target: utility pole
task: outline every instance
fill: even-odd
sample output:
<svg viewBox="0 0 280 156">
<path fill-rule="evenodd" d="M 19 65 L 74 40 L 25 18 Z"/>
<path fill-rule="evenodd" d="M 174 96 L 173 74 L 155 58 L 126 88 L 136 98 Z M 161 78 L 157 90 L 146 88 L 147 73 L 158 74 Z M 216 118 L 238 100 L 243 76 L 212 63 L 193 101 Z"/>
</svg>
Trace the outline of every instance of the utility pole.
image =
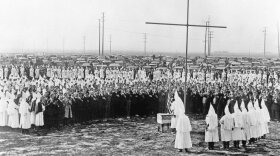
<svg viewBox="0 0 280 156">
<path fill-rule="evenodd" d="M 206 21 L 206 25 L 205 29 L 206 27 L 205 33 L 204 46 L 204 51 L 205 59 L 207 56 L 207 52 L 206 54 L 207 48 L 207 40 L 208 26 L 207 28 L 208 24 L 209 21 Z"/>
<path fill-rule="evenodd" d="M 146 57 L 146 47 L 147 39 L 147 35 L 148 34 L 144 33 L 144 53 Z"/>
<path fill-rule="evenodd" d="M 83 51 L 85 55 L 86 52 L 86 36 L 83 36 Z"/>
<path fill-rule="evenodd" d="M 104 19 L 105 21 L 104 16 L 104 11 L 102 14 L 102 23 L 103 21 L 102 28 L 102 56 L 104 56 Z"/>
<path fill-rule="evenodd" d="M 101 36 L 101 32 L 100 27 L 101 29 L 100 25 L 101 25 L 100 19 L 98 19 L 99 23 L 99 57 L 100 55 L 100 51 L 101 53 L 100 46 L 101 40 L 100 42 Z"/>
<path fill-rule="evenodd" d="M 110 37 L 110 56 L 111 54 L 111 45 L 112 41 L 111 38 L 111 34 Z"/>
<path fill-rule="evenodd" d="M 278 40 L 278 57 L 280 57 L 280 46 L 279 43 L 280 45 L 279 40 L 279 24 L 277 22 L 277 26 Z"/>
<path fill-rule="evenodd" d="M 189 24 L 189 0 L 187 0 L 187 24 L 183 24 L 167 23 L 162 23 L 150 22 L 146 22 L 146 24 L 150 24 L 165 25 L 181 26 L 185 26 L 186 28 L 186 48 L 185 69 L 185 76 L 184 93 L 184 103 L 186 109 L 186 93 L 187 77 L 187 65 L 188 49 L 188 37 L 189 29 L 190 25 L 192 27 L 201 27 L 222 28 L 227 28 L 224 26 L 212 26 L 208 25 L 208 26 L 203 25 L 199 25 Z"/>
<path fill-rule="evenodd" d="M 263 33 L 264 31 L 264 58 L 266 55 L 265 56 L 266 53 L 266 35 L 267 31 L 265 26 Z"/>
<path fill-rule="evenodd" d="M 208 28 L 208 56 L 210 56 L 210 28 Z M 210 22 L 209 23 L 210 25 Z"/>
<path fill-rule="evenodd" d="M 209 31 L 209 36 L 207 37 L 209 37 L 208 41 L 209 41 L 208 48 L 209 52 L 208 50 L 208 56 L 211 56 L 211 46 L 213 35 L 213 31 Z"/>
</svg>

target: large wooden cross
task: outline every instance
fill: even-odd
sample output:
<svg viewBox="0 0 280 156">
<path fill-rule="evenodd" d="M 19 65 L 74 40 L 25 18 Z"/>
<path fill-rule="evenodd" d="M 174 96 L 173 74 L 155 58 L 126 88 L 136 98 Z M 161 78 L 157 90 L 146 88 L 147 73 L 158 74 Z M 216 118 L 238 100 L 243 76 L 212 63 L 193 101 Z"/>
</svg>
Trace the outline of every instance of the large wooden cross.
<svg viewBox="0 0 280 156">
<path fill-rule="evenodd" d="M 146 22 L 146 24 L 150 24 L 163 25 L 182 26 L 185 26 L 187 28 L 186 35 L 186 54 L 185 58 L 186 56 L 185 65 L 185 76 L 184 93 L 184 105 L 186 109 L 186 95 L 187 91 L 186 93 L 187 77 L 187 64 L 188 48 L 188 39 L 189 27 L 201 27 L 218 28 L 227 28 L 224 26 L 219 26 L 203 25 L 199 25 L 189 24 L 189 0 L 187 0 L 187 24 L 182 24 L 166 23 L 162 23 L 150 22 Z"/>
</svg>

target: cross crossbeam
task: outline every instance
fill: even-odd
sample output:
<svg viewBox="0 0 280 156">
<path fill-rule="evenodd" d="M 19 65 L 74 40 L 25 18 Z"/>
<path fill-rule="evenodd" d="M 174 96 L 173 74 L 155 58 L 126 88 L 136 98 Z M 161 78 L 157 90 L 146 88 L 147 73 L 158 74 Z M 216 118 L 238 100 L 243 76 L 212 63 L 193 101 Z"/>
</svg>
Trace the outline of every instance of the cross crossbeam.
<svg viewBox="0 0 280 156">
<path fill-rule="evenodd" d="M 183 26 L 198 27 L 203 27 L 218 28 L 228 28 L 225 26 L 215 26 L 205 25 L 201 25 L 187 24 L 189 25 L 185 24 L 181 24 L 169 23 L 164 23 L 150 22 L 146 22 L 146 24 L 150 24 L 161 25 L 166 25 L 179 26 Z"/>
</svg>

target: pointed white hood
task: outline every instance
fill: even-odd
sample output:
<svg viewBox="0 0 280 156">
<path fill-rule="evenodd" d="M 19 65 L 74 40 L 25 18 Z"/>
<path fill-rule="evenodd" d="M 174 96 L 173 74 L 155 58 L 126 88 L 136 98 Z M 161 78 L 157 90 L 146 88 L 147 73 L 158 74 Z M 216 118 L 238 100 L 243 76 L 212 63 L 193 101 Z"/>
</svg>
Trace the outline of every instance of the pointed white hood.
<svg viewBox="0 0 280 156">
<path fill-rule="evenodd" d="M 231 114 L 228 107 L 229 105 L 228 103 L 225 107 L 224 111 L 225 115 L 230 115 Z"/>
<path fill-rule="evenodd" d="M 210 106 L 210 107 L 207 115 L 205 120 L 207 125 L 208 125 L 208 129 L 211 130 L 216 129 L 214 128 L 218 127 L 218 118 L 216 113 L 215 112 L 215 111 L 213 107 L 211 103 Z"/>
<path fill-rule="evenodd" d="M 241 114 L 241 112 L 238 106 L 238 103 L 237 100 L 234 106 L 234 113 L 237 114 Z"/>
<path fill-rule="evenodd" d="M 235 126 L 236 127 L 243 128 L 244 127 L 242 113 L 239 108 L 238 105 L 238 103 L 237 100 L 234 106 L 234 111 L 233 115 Z"/>
<path fill-rule="evenodd" d="M 255 110 L 253 106 L 251 101 L 249 101 L 248 106 L 248 113 L 251 127 L 252 126 L 253 126 L 257 124 L 256 115 L 255 114 Z"/>
<path fill-rule="evenodd" d="M 264 119 L 265 122 L 270 122 L 270 115 L 265 103 L 264 99 L 262 99 L 261 104 L 262 109 L 261 107 L 261 109 Z"/>
<path fill-rule="evenodd" d="M 177 110 L 178 114 L 176 115 L 180 115 L 185 114 L 185 109 L 184 104 L 180 97 L 179 96 L 177 91 L 176 90 L 174 97 L 176 103 L 176 107 L 175 107 Z"/>
<path fill-rule="evenodd" d="M 245 105 L 243 98 L 240 106 L 242 113 L 247 113 L 248 112 L 245 106 Z"/>
</svg>

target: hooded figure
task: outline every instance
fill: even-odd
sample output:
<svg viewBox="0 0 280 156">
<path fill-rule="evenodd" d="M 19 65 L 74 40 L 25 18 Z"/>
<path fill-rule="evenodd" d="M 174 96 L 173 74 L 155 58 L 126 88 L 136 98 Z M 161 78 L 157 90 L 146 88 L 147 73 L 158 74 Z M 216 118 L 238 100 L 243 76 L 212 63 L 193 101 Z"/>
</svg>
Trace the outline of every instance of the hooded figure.
<svg viewBox="0 0 280 156">
<path fill-rule="evenodd" d="M 206 119 L 206 122 L 207 126 L 205 132 L 205 142 L 208 142 L 208 146 L 209 150 L 213 150 L 214 148 L 214 142 L 218 142 L 219 141 L 218 128 L 218 118 L 212 105 L 211 103 L 210 106 L 210 107 L 207 115 L 205 121 Z"/>
<path fill-rule="evenodd" d="M 4 94 L 1 94 L 0 105 L 0 126 L 7 126 L 8 122 L 7 124 L 8 120 L 8 115 L 7 111 L 8 105 L 7 99 Z"/>
<path fill-rule="evenodd" d="M 183 108 L 184 110 L 184 104 L 180 104 L 183 103 L 180 97 L 179 96 L 177 90 L 174 94 L 174 99 L 175 99 L 171 104 L 170 110 L 173 111 L 174 117 L 172 117 L 171 122 L 171 127 L 169 128 L 176 128 L 178 117 L 180 114 L 180 112 Z"/>
<path fill-rule="evenodd" d="M 35 125 L 38 126 L 44 126 L 44 115 L 43 113 L 45 109 L 45 107 L 46 106 L 42 105 L 41 101 L 41 97 L 40 93 L 37 93 L 37 97 L 36 101 L 35 112 L 36 116 L 35 114 Z"/>
<path fill-rule="evenodd" d="M 234 106 L 234 111 L 233 115 L 234 123 L 234 129 L 232 133 L 232 138 L 234 142 L 234 147 L 239 148 L 239 141 L 244 140 L 245 140 L 244 128 L 244 124 L 242 112 L 240 110 L 238 106 L 238 103 L 237 100 Z"/>
<path fill-rule="evenodd" d="M 242 142 L 243 147 L 247 146 L 246 145 L 246 141 L 250 140 L 251 136 L 250 129 L 250 123 L 251 123 L 248 111 L 247 110 L 245 107 L 245 105 L 243 100 L 243 98 L 240 106 L 242 113 L 242 117 L 244 128 L 243 126 L 244 130 L 244 135 L 245 137 L 243 141 Z"/>
<path fill-rule="evenodd" d="M 31 106 L 27 103 L 25 98 L 21 98 L 20 103 L 19 110 L 20 116 L 21 114 L 20 121 L 20 127 L 23 129 L 27 129 L 31 128 L 31 123 L 30 119 L 31 113 L 30 114 Z"/>
<path fill-rule="evenodd" d="M 270 122 L 270 115 L 265 103 L 264 99 L 262 99 L 261 104 L 261 108 L 262 106 L 261 111 L 263 119 L 263 123 L 260 123 L 263 125 L 263 129 L 264 135 L 269 133 L 268 123 Z"/>
<path fill-rule="evenodd" d="M 36 105 L 36 99 L 38 98 L 36 93 L 34 91 L 32 95 L 31 106 L 31 118 L 30 116 L 31 125 L 35 125 L 36 117 L 35 109 Z"/>
<path fill-rule="evenodd" d="M 257 132 L 257 136 L 258 138 L 264 135 L 263 129 L 265 128 L 261 127 L 264 125 L 261 123 L 264 123 L 264 117 L 261 115 L 263 115 L 259 106 L 259 104 L 258 100 L 256 100 L 254 105 L 255 109 L 255 113 L 257 121 L 257 126 L 256 128 Z"/>
<path fill-rule="evenodd" d="M 256 131 L 257 125 L 257 121 L 255 113 L 255 110 L 253 106 L 251 101 L 249 101 L 248 106 L 248 113 L 250 124 L 250 133 L 251 137 L 250 140 L 249 144 L 250 143 L 254 142 L 254 138 L 257 138 L 257 129 Z"/>
<path fill-rule="evenodd" d="M 175 95 L 176 106 L 174 111 L 176 112 L 177 116 L 176 115 L 177 120 L 176 129 L 175 148 L 179 149 L 179 152 L 182 152 L 182 149 L 185 149 L 187 152 L 187 148 L 191 148 L 192 146 L 191 138 L 190 136 L 190 132 L 192 129 L 189 118 L 185 114 L 185 110 L 184 105 L 181 99 L 178 95 L 178 94 L 176 90 Z"/>
<path fill-rule="evenodd" d="M 234 120 L 232 115 L 230 114 L 228 106 L 230 101 L 229 100 L 224 110 L 225 115 L 220 119 L 221 129 L 221 141 L 223 141 L 224 147 L 225 148 L 229 148 L 229 141 L 233 140 L 232 139 L 232 132 L 234 128 Z"/>
<path fill-rule="evenodd" d="M 8 126 L 12 128 L 17 128 L 21 127 L 19 125 L 19 115 L 18 108 L 19 108 L 14 101 L 14 98 L 10 98 L 8 102 L 9 102 L 7 111 L 8 111 L 9 118 L 8 121 Z"/>
</svg>

